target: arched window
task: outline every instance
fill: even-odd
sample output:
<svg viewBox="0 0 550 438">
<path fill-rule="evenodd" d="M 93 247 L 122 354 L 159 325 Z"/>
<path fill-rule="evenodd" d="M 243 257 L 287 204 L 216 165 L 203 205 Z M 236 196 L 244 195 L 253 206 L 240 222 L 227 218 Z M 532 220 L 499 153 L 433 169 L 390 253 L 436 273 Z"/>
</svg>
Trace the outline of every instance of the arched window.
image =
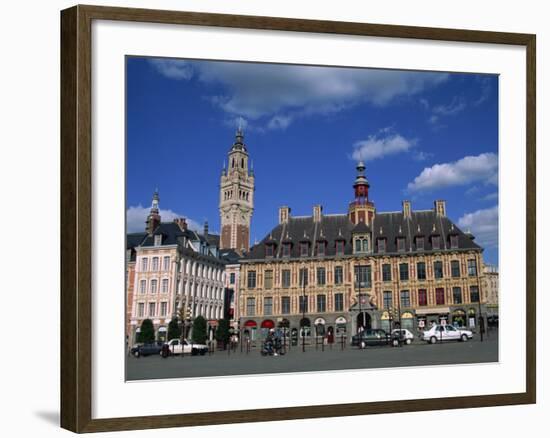
<svg viewBox="0 0 550 438">
<path fill-rule="evenodd" d="M 232 166 L 230 167 L 234 168 L 235 166 L 235 161 L 233 157 L 232 162 Z"/>
<path fill-rule="evenodd" d="M 244 168 L 244 158 L 242 158 L 241 161 L 241 167 Z"/>
<path fill-rule="evenodd" d="M 363 252 L 367 252 L 369 251 L 368 244 L 368 239 L 363 239 L 362 242 L 362 250 Z"/>
<path fill-rule="evenodd" d="M 355 250 L 356 252 L 360 252 L 361 250 L 361 239 L 356 239 L 355 242 Z"/>
</svg>

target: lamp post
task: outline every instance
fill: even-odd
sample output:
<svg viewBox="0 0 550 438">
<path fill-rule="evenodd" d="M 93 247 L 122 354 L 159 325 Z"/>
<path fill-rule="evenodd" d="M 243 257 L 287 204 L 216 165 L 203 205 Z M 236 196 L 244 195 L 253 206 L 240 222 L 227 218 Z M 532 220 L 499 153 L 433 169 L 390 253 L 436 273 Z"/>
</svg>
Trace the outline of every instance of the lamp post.
<svg viewBox="0 0 550 438">
<path fill-rule="evenodd" d="M 307 300 L 306 293 L 306 272 L 305 268 L 303 268 L 302 273 L 302 287 L 303 291 L 302 296 L 302 320 L 300 326 L 301 324 L 302 336 L 302 351 L 305 352 L 305 318 L 306 298 Z"/>
<path fill-rule="evenodd" d="M 361 328 L 363 328 L 363 324 L 364 324 L 362 311 L 361 292 L 361 265 L 357 265 L 357 273 L 356 277 L 358 285 L 358 296 L 359 312 L 361 323 Z M 362 329 L 361 331 L 358 323 L 357 331 L 358 333 L 362 332 Z"/>
<path fill-rule="evenodd" d="M 484 322 L 481 309 L 481 295 L 479 295 L 478 299 L 479 319 L 480 338 L 480 342 L 483 342 Z"/>
</svg>

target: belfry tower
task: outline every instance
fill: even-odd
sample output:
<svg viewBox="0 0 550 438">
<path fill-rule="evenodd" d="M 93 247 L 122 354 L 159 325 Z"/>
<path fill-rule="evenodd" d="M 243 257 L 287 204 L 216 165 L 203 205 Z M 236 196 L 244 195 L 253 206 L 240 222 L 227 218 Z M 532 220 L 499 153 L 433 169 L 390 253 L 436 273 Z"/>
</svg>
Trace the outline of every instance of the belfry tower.
<svg viewBox="0 0 550 438">
<path fill-rule="evenodd" d="M 160 199 L 159 196 L 158 189 L 156 189 L 153 195 L 151 208 L 146 220 L 146 232 L 151 235 L 161 222 L 161 218 L 159 210 L 159 203 Z"/>
<path fill-rule="evenodd" d="M 220 183 L 220 202 L 219 206 L 221 221 L 221 236 L 220 249 L 226 249 L 230 248 L 242 253 L 249 250 L 251 216 L 254 209 L 254 177 L 253 170 L 249 168 L 249 157 L 246 146 L 243 141 L 244 136 L 240 126 L 236 133 L 235 141 L 228 153 L 228 168 L 223 167 Z"/>
<path fill-rule="evenodd" d="M 349 204 L 348 211 L 348 217 L 352 223 L 357 224 L 362 221 L 367 225 L 371 226 L 375 213 L 375 208 L 374 203 L 370 201 L 368 192 L 370 187 L 370 185 L 365 175 L 365 171 L 366 167 L 361 160 L 357 165 L 356 169 L 357 171 L 357 176 L 353 185 L 354 191 L 354 200 Z"/>
</svg>

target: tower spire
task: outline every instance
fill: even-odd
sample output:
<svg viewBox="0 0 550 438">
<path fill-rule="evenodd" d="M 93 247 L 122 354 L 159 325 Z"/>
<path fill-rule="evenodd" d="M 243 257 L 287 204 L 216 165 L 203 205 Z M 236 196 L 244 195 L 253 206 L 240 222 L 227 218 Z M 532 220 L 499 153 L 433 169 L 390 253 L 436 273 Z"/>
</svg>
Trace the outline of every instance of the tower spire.
<svg viewBox="0 0 550 438">
<path fill-rule="evenodd" d="M 146 220 L 146 232 L 149 234 L 153 234 L 154 230 L 160 225 L 161 219 L 159 207 L 160 198 L 158 188 L 156 188 L 153 195 L 152 200 L 150 212 Z"/>
</svg>

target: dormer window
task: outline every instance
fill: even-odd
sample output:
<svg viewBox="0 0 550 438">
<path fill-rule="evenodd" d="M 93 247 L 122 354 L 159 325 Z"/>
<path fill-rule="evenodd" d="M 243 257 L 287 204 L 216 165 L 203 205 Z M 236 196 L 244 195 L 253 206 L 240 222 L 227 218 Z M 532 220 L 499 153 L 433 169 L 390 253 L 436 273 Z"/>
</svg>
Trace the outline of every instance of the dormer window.
<svg viewBox="0 0 550 438">
<path fill-rule="evenodd" d="M 336 255 L 340 256 L 344 254 L 344 242 L 343 240 L 339 240 L 337 241 L 336 242 Z"/>
<path fill-rule="evenodd" d="M 300 256 L 308 256 L 309 248 L 309 243 L 307 242 L 301 242 L 300 245 Z"/>
<path fill-rule="evenodd" d="M 291 244 L 289 243 L 283 243 L 282 249 L 282 253 L 283 257 L 288 257 L 290 256 L 291 248 Z"/>
<path fill-rule="evenodd" d="M 422 236 L 417 236 L 416 239 L 416 249 L 419 250 L 424 250 L 424 237 Z"/>
<path fill-rule="evenodd" d="M 159 234 L 154 236 L 154 246 L 160 246 L 162 243 L 162 235 Z"/>
<path fill-rule="evenodd" d="M 369 238 L 366 236 L 362 236 L 360 237 L 356 237 L 354 241 L 355 254 L 356 253 L 364 253 L 369 252 Z"/>
<path fill-rule="evenodd" d="M 324 241 L 321 241 L 317 243 L 317 255 L 322 256 L 326 255 L 325 254 L 325 247 L 326 245 Z"/>
<path fill-rule="evenodd" d="M 431 237 L 432 243 L 432 248 L 435 249 L 440 249 L 441 245 L 440 244 L 440 237 L 439 235 L 435 235 Z"/>
<path fill-rule="evenodd" d="M 387 252 L 386 251 L 386 239 L 384 238 L 379 238 L 378 241 L 378 252 L 383 253 Z"/>
<path fill-rule="evenodd" d="M 397 245 L 398 251 L 405 251 L 405 237 L 398 237 L 397 240 Z"/>
<path fill-rule="evenodd" d="M 274 253 L 274 244 L 271 243 L 267 243 L 265 247 L 265 253 L 266 257 L 273 257 Z"/>
<path fill-rule="evenodd" d="M 452 235 L 451 234 L 450 239 L 451 248 L 455 249 L 458 248 L 458 235 Z"/>
</svg>

